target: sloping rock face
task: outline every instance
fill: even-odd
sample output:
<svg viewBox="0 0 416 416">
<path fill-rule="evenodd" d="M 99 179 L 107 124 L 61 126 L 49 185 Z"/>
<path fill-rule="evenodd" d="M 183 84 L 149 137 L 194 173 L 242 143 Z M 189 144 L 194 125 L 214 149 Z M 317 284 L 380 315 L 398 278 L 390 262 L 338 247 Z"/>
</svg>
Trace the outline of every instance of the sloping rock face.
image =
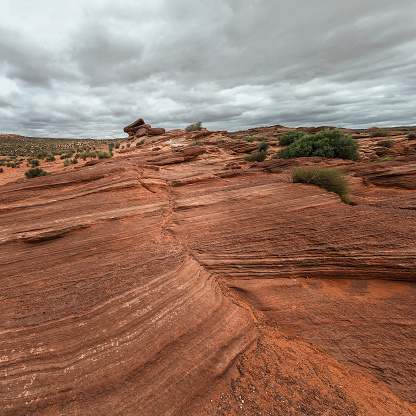
<svg viewBox="0 0 416 416">
<path fill-rule="evenodd" d="M 171 234 L 171 204 L 165 183 L 153 169 L 142 169 L 132 162 L 101 163 L 64 174 L 8 186 L 2 190 L 1 237 L 1 336 L 0 340 L 2 415 L 25 415 L 30 412 L 43 415 L 74 414 L 108 415 L 112 413 L 127 415 L 180 414 L 183 407 L 225 371 L 236 356 L 253 341 L 256 333 L 249 312 L 224 298 L 214 277 L 194 260 Z"/>
<path fill-rule="evenodd" d="M 290 415 L 313 414 L 356 415 L 416 415 L 415 365 L 416 255 L 416 192 L 412 185 L 415 175 L 413 158 L 373 164 L 309 158 L 288 161 L 270 160 L 249 165 L 239 153 L 246 142 L 227 137 L 226 132 L 202 132 L 203 146 L 186 146 L 195 139 L 194 134 L 177 131 L 155 136 L 151 142 L 108 160 L 75 168 L 68 172 L 10 183 L 1 187 L 0 218 L 0 398 L 3 415 Z M 291 166 L 298 165 L 341 166 L 355 186 L 352 199 L 357 205 L 344 205 L 338 196 L 316 187 L 288 182 Z"/>
</svg>

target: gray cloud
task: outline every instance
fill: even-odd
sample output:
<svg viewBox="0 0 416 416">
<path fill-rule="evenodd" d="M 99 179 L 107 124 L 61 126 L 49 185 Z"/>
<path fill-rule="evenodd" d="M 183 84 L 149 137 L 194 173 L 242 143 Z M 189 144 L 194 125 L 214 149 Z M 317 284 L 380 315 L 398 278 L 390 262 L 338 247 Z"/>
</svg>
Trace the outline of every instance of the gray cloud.
<svg viewBox="0 0 416 416">
<path fill-rule="evenodd" d="M 416 6 L 413 0 L 374 0 L 342 2 L 338 0 L 318 0 L 312 3 L 301 0 L 215 0 L 208 2 L 155 0 L 151 1 L 67 0 L 56 2 L 41 0 L 33 4 L 17 0 L 4 6 L 0 18 L 0 119 L 2 132 L 59 137 L 123 137 L 122 127 L 140 116 L 153 125 L 176 129 L 199 120 L 208 128 L 235 130 L 263 125 L 282 124 L 290 126 L 311 125 L 332 125 L 356 127 L 415 124 L 412 106 L 415 92 L 416 46 L 416 28 L 413 22 Z"/>
</svg>

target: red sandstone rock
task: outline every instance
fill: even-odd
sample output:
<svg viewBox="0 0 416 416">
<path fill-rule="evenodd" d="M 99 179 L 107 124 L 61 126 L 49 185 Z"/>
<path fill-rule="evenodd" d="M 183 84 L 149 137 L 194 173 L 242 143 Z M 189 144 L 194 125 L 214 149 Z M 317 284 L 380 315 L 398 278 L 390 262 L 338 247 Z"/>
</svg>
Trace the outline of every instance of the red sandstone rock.
<svg viewBox="0 0 416 416">
<path fill-rule="evenodd" d="M 125 127 L 124 127 L 123 131 L 127 133 L 131 132 L 135 132 L 140 126 L 145 124 L 144 120 L 141 118 L 139 118 L 139 119 Z"/>
<path fill-rule="evenodd" d="M 416 352 L 414 328 L 416 243 L 415 178 L 414 157 L 398 157 L 391 162 L 369 163 L 311 158 L 292 160 L 267 160 L 251 169 L 240 155 L 230 155 L 232 139 L 212 131 L 205 146 L 186 146 L 191 135 L 176 131 L 150 139 L 150 146 L 129 147 L 129 153 L 61 173 L 6 184 L 0 188 L 0 401 L 3 415 L 109 414 L 138 415 L 251 415 L 262 414 L 407 415 L 415 415 L 414 357 Z M 344 205 L 336 195 L 314 186 L 289 183 L 290 168 L 299 164 L 310 166 L 339 166 L 350 176 L 358 206 Z M 276 128 L 263 129 L 267 140 L 275 134 Z M 371 151 L 375 141 L 367 143 Z"/>
<path fill-rule="evenodd" d="M 160 135 L 165 133 L 165 129 L 163 128 L 151 128 L 147 130 L 147 133 L 150 135 Z"/>
<path fill-rule="evenodd" d="M 148 131 L 147 129 L 143 128 L 139 128 L 135 134 L 134 138 L 137 138 L 142 137 L 146 135 L 147 135 Z"/>
</svg>

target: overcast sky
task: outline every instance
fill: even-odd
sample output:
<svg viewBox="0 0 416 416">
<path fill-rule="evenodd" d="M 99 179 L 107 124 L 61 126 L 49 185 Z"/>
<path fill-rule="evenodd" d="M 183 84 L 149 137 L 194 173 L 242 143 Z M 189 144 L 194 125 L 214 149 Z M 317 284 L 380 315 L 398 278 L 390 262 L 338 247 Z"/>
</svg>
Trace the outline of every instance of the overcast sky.
<svg viewBox="0 0 416 416">
<path fill-rule="evenodd" d="M 108 0 L 0 0 L 0 133 L 13 133 L 31 136 L 99 138 L 124 137 L 123 127 L 140 117 L 155 127 L 181 128 L 200 120 L 207 129 L 233 131 L 253 127 L 281 124 L 292 127 L 329 125 L 361 128 L 375 126 L 416 125 L 416 0 Z"/>
</svg>

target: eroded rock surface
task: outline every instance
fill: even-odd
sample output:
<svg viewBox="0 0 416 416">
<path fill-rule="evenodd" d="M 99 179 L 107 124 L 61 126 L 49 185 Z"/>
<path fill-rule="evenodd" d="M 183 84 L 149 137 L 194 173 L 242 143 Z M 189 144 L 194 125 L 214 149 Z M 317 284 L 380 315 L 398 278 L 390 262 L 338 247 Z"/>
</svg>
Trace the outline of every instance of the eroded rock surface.
<svg viewBox="0 0 416 416">
<path fill-rule="evenodd" d="M 412 156 L 375 164 L 308 158 L 291 161 L 270 160 L 251 164 L 244 161 L 242 153 L 254 150 L 257 144 L 226 136 L 226 132 L 196 132 L 170 131 L 154 137 L 140 147 L 133 146 L 113 158 L 40 178 L 18 180 L 2 186 L 0 208 L 0 398 L 3 415 L 214 415 L 289 415 L 312 414 L 362 415 L 412 415 L 416 413 L 415 367 L 416 247 L 415 172 Z M 338 196 L 316 187 L 290 183 L 288 176 L 293 165 L 341 166 L 354 184 L 353 205 L 343 205 Z M 285 131 L 282 125 L 262 131 L 269 142 Z M 145 125 L 138 119 L 128 132 Z M 203 142 L 201 146 L 188 146 L 197 139 Z"/>
</svg>

